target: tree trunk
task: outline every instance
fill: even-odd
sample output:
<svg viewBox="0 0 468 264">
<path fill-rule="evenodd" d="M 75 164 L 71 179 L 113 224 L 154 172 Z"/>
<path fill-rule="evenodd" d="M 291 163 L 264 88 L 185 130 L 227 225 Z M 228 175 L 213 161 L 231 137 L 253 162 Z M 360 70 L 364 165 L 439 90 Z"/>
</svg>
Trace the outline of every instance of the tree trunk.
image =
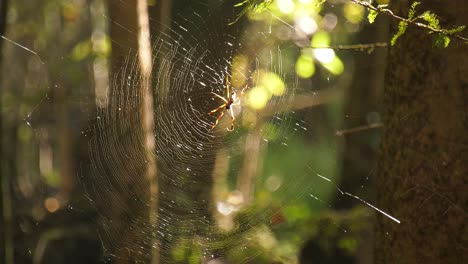
<svg viewBox="0 0 468 264">
<path fill-rule="evenodd" d="M 154 132 L 155 128 L 154 103 L 154 91 L 151 84 L 152 66 L 152 55 L 150 39 L 150 31 L 148 11 L 148 5 L 146 0 L 137 0 L 138 34 L 138 52 L 139 64 L 142 77 L 141 86 L 143 97 L 141 108 L 142 122 L 142 128 L 144 135 L 144 139 L 146 163 L 145 177 L 149 185 L 149 224 L 155 227 L 157 226 L 158 208 L 158 198 L 159 188 L 157 176 L 157 170 L 155 152 L 155 139 Z M 151 264 L 159 264 L 159 249 L 156 245 L 156 241 L 151 241 L 152 247 Z"/>
<path fill-rule="evenodd" d="M 126 69 L 131 72 L 120 72 L 121 77 L 130 76 L 133 69 L 127 65 L 128 61 L 125 58 L 131 57 L 135 50 L 138 58 L 137 66 L 138 76 L 131 76 L 138 80 L 138 85 L 132 88 L 137 89 L 136 94 L 142 94 L 142 99 L 139 111 L 141 116 L 139 127 L 144 136 L 144 145 L 142 151 L 144 152 L 145 162 L 144 174 L 142 177 L 147 185 L 147 189 L 148 211 L 143 213 L 149 225 L 156 227 L 157 222 L 158 202 L 158 193 L 159 189 L 157 177 L 157 170 L 155 153 L 154 120 L 154 91 L 151 84 L 152 66 L 152 55 L 150 39 L 150 30 L 148 8 L 148 4 L 146 0 L 137 0 L 135 3 L 131 2 L 122 2 L 109 1 L 109 9 L 113 23 L 111 23 L 111 36 L 119 44 L 113 46 L 112 63 L 112 69 L 118 71 L 113 74 L 114 78 L 118 78 L 120 69 Z M 134 239 L 143 244 L 148 240 L 151 250 L 151 254 L 144 257 L 146 262 L 153 263 L 159 263 L 159 254 L 156 240 L 152 242 L 152 238 L 138 237 L 130 232 L 122 246 Z M 128 261 L 129 255 L 126 249 L 122 249 L 118 254 L 120 258 L 117 262 L 124 261 Z M 113 87 L 114 91 L 125 87 Z M 129 30 L 136 34 L 128 34 Z"/>
<path fill-rule="evenodd" d="M 410 27 L 390 50 L 384 92 L 385 118 L 377 185 L 379 196 L 379 206 L 402 221 L 399 225 L 382 216 L 378 216 L 375 263 L 467 263 L 468 229 L 466 207 L 468 203 L 468 106 L 468 45 L 453 38 L 449 47 L 445 49 L 432 48 L 431 36 L 427 31 Z M 456 25 L 467 25 L 466 12 L 468 4 L 465 0 L 441 1 L 429 0 L 417 7 L 419 11 L 432 10 L 440 16 L 441 24 L 445 28 L 451 28 Z M 407 15 L 412 1 L 394 1 L 392 9 L 396 14 Z M 393 32 L 396 31 L 398 21 L 393 21 Z"/>
<path fill-rule="evenodd" d="M 13 251 L 12 214 L 10 190 L 10 182 L 9 177 L 2 176 L 4 177 L 0 177 L 0 211 L 1 215 L 0 220 L 0 225 L 3 229 L 0 233 L 0 262 L 7 263 L 13 263 Z M 4 36 L 6 28 L 6 13 L 8 6 L 7 0 L 0 0 L 0 36 Z M 11 164 L 7 164 L 6 160 L 3 156 L 9 153 L 4 153 L 4 149 L 0 148 L 0 175 L 7 175 L 11 174 Z M 4 139 L 6 133 L 3 122 L 0 122 L 0 142 L 4 143 L 8 142 Z M 2 46 L 4 40 L 0 38 L 0 62 L 2 62 L 3 51 Z M 0 100 L 0 109 L 3 109 L 2 100 Z M 2 72 L 0 68 L 0 73 Z"/>
</svg>

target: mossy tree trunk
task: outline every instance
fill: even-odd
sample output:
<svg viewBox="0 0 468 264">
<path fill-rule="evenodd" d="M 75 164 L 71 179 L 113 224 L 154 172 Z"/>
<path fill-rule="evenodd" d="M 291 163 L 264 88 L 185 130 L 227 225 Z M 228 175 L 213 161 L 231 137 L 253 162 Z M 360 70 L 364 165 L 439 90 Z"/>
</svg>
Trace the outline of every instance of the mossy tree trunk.
<svg viewBox="0 0 468 264">
<path fill-rule="evenodd" d="M 378 178 L 379 206 L 401 220 L 401 224 L 397 224 L 381 215 L 378 219 L 375 259 L 377 263 L 468 263 L 468 215 L 466 211 L 468 202 L 468 44 L 454 39 L 448 48 L 444 49 L 433 48 L 431 37 L 426 31 L 409 27 L 408 31 L 390 50 L 384 92 L 385 117 Z M 432 10 L 440 16 L 441 24 L 446 28 L 451 28 L 456 25 L 467 25 L 468 2 L 464 0 L 440 1 L 428 0 L 419 5 L 418 10 Z M 392 9 L 397 14 L 407 14 L 412 1 L 401 1 L 393 1 Z M 393 21 L 392 30 L 396 31 L 397 21 Z"/>
</svg>

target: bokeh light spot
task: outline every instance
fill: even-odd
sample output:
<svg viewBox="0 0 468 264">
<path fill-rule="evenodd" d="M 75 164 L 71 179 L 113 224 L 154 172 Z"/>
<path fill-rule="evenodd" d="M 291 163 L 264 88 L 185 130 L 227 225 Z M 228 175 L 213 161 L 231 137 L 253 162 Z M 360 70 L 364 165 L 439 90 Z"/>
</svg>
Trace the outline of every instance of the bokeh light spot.
<svg viewBox="0 0 468 264">
<path fill-rule="evenodd" d="M 322 31 L 320 32 L 315 33 L 311 41 L 311 47 L 315 47 L 313 48 L 320 47 L 329 47 L 330 45 L 330 37 L 328 33 Z"/>
<path fill-rule="evenodd" d="M 344 65 L 342 61 L 336 56 L 334 56 L 333 60 L 327 63 L 323 63 L 322 65 L 331 73 L 335 75 L 339 75 L 343 73 L 344 69 Z"/>
<path fill-rule="evenodd" d="M 269 141 L 273 141 L 277 139 L 280 133 L 277 126 L 272 123 L 267 123 L 263 125 L 262 134 L 262 136 L 263 138 L 268 140 Z"/>
<path fill-rule="evenodd" d="M 296 23 L 297 27 L 305 33 L 307 34 L 311 34 L 315 32 L 317 30 L 318 26 L 314 19 L 309 16 L 301 16 L 297 18 L 296 19 Z"/>
<path fill-rule="evenodd" d="M 277 5 L 280 11 L 285 14 L 290 14 L 294 11 L 295 7 L 295 5 L 293 1 L 291 0 L 278 0 L 277 3 Z"/>
<path fill-rule="evenodd" d="M 320 48 L 318 49 L 314 49 L 313 53 L 315 58 L 322 63 L 328 63 L 332 62 L 335 57 L 335 53 L 333 49 L 327 48 Z"/>
<path fill-rule="evenodd" d="M 80 61 L 84 59 L 91 53 L 92 47 L 92 46 L 90 41 L 83 41 L 75 45 L 75 46 L 72 51 L 71 54 L 72 59 L 76 61 Z"/>
<path fill-rule="evenodd" d="M 323 28 L 328 31 L 332 31 L 336 26 L 338 22 L 338 19 L 336 15 L 332 13 L 328 13 L 323 17 L 322 22 Z"/>
<path fill-rule="evenodd" d="M 265 107 L 267 103 L 271 96 L 271 95 L 265 87 L 261 86 L 256 86 L 251 89 L 247 94 L 247 102 L 249 106 L 255 109 L 261 109 Z"/>
<path fill-rule="evenodd" d="M 231 84 L 235 87 L 239 87 L 243 86 L 247 79 L 246 74 L 245 74 L 247 70 L 249 61 L 247 56 L 243 55 L 237 55 L 233 58 L 232 63 L 232 70 L 231 74 L 232 76 L 230 80 Z"/>
<path fill-rule="evenodd" d="M 271 175 L 273 176 L 268 177 L 266 181 L 265 182 L 265 186 L 268 190 L 272 192 L 276 191 L 281 187 L 282 183 L 282 179 L 279 177 L 275 175 Z"/>
<path fill-rule="evenodd" d="M 298 59 L 296 63 L 296 72 L 299 77 L 304 78 L 309 78 L 313 76 L 315 72 L 315 67 L 313 58 L 307 55 L 301 55 Z"/>
<path fill-rule="evenodd" d="M 57 211 L 60 207 L 60 204 L 58 200 L 54 197 L 49 197 L 45 199 L 44 204 L 44 205 L 48 212 L 53 213 Z"/>
<path fill-rule="evenodd" d="M 344 6 L 343 10 L 344 16 L 349 22 L 356 24 L 362 21 L 364 14 L 365 10 L 364 7 L 361 6 L 356 4 L 350 3 L 348 3 Z"/>
<path fill-rule="evenodd" d="M 279 96 L 283 94 L 285 90 L 285 85 L 282 79 L 276 74 L 272 72 L 268 72 L 264 74 L 263 73 L 262 78 L 260 84 L 266 88 L 267 88 L 270 93 L 276 96 Z"/>
</svg>

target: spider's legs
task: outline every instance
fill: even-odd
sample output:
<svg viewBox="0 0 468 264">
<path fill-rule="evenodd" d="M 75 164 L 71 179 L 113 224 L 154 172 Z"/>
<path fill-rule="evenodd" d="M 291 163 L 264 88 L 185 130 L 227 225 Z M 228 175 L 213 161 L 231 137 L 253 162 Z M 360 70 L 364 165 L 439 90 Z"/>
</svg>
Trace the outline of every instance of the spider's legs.
<svg viewBox="0 0 468 264">
<path fill-rule="evenodd" d="M 241 96 L 245 94 L 244 90 L 245 91 L 248 87 L 248 84 L 246 84 L 244 88 L 243 88 L 241 92 Z"/>
<path fill-rule="evenodd" d="M 234 100 L 233 105 L 240 105 L 240 101 L 241 97 L 245 95 L 245 91 L 248 87 L 248 85 L 244 85 L 246 86 L 241 90 L 241 94 L 236 98 Z"/>
<path fill-rule="evenodd" d="M 215 113 L 221 109 L 226 107 L 226 103 L 224 104 L 223 104 L 216 108 L 212 110 L 208 113 L 210 115 L 214 113 Z"/>
<path fill-rule="evenodd" d="M 222 100 L 227 103 L 227 100 L 223 97 L 213 92 L 211 92 L 212 94 L 216 96 Z"/>
<path fill-rule="evenodd" d="M 226 93 L 227 91 L 226 96 L 229 98 L 231 96 L 230 91 L 230 84 L 228 80 L 228 76 L 226 76 Z"/>
<path fill-rule="evenodd" d="M 211 128 L 212 129 L 213 129 L 218 125 L 219 121 L 223 116 L 224 115 L 224 111 L 223 110 L 217 118 L 214 124 Z"/>
<path fill-rule="evenodd" d="M 229 110 L 231 118 L 231 125 L 229 129 L 227 130 L 229 131 L 233 131 L 234 129 L 234 124 L 235 118 L 234 113 L 232 108 L 232 106 Z"/>
</svg>

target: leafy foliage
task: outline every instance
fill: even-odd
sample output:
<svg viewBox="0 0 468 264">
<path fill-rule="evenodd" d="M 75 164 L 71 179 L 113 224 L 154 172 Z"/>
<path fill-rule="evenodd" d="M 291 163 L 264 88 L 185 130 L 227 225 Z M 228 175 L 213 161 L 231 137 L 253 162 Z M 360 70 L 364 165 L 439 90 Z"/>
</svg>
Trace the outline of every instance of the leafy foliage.
<svg viewBox="0 0 468 264">
<path fill-rule="evenodd" d="M 411 6 L 408 16 L 408 20 L 412 20 L 416 12 L 416 8 L 419 4 L 420 6 L 420 2 L 414 2 Z"/>
<path fill-rule="evenodd" d="M 234 7 L 238 7 L 246 5 L 246 7 L 255 12 L 261 12 L 267 9 L 268 7 L 272 2 L 272 0 L 246 0 L 244 1 L 239 3 L 235 5 L 234 6 Z"/>
<path fill-rule="evenodd" d="M 266 10 L 273 2 L 273 0 L 245 0 L 241 2 L 234 5 L 234 7 L 243 7 L 243 9 L 239 14 L 234 21 L 228 24 L 231 25 L 235 23 L 243 16 L 249 11 L 257 13 L 260 13 Z"/>
<path fill-rule="evenodd" d="M 395 45 L 396 42 L 398 38 L 402 36 L 405 33 L 408 26 L 408 22 L 406 21 L 400 21 L 398 25 L 398 30 L 392 38 L 391 41 L 391 45 Z M 416 7 L 421 3 L 419 2 L 414 2 L 411 6 L 410 10 L 408 14 L 408 20 L 411 21 L 412 21 L 416 12 Z"/>
<path fill-rule="evenodd" d="M 433 46 L 439 48 L 444 48 L 448 47 L 449 43 L 450 43 L 450 39 L 447 35 L 440 33 L 441 34 L 436 34 L 433 40 Z"/>
<path fill-rule="evenodd" d="M 376 16 L 377 18 L 378 12 L 374 10 L 370 10 L 368 15 L 368 19 L 369 23 L 371 23 L 372 24 L 375 20 Z"/>
<path fill-rule="evenodd" d="M 429 11 L 427 11 L 418 17 L 421 18 L 427 22 L 429 26 L 436 29 L 440 29 L 440 25 L 436 15 L 433 13 Z"/>
<path fill-rule="evenodd" d="M 463 26 L 459 26 L 455 28 L 448 30 L 443 30 L 448 34 L 455 34 L 460 32 L 464 30 L 465 29 L 465 25 L 461 25 Z"/>
<path fill-rule="evenodd" d="M 400 21 L 398 25 L 398 30 L 392 38 L 391 41 L 391 45 L 395 45 L 396 42 L 398 38 L 402 36 L 406 31 L 408 24 L 406 21 Z"/>
<path fill-rule="evenodd" d="M 419 15 L 417 15 L 416 9 L 422 2 L 413 2 L 406 18 L 396 15 L 389 9 L 387 4 L 375 5 L 366 1 L 356 0 L 349 0 L 353 3 L 364 7 L 369 10 L 368 19 L 369 23 L 373 23 L 378 15 L 382 13 L 392 17 L 400 21 L 398 25 L 398 31 L 393 36 L 391 40 L 391 45 L 395 45 L 396 41 L 405 33 L 409 24 L 428 30 L 428 34 L 436 33 L 434 40 L 434 46 L 439 47 L 447 47 L 450 42 L 450 37 L 455 37 L 468 43 L 468 39 L 457 34 L 464 30 L 465 26 L 459 26 L 452 29 L 444 29 L 440 26 L 440 22 L 436 14 L 430 11 L 426 11 Z M 245 6 L 236 19 L 232 22 L 230 24 L 237 22 L 241 17 L 249 11 L 259 13 L 265 11 L 273 2 L 273 0 L 245 0 L 233 6 L 238 7 Z M 316 5 L 321 5 L 327 0 L 320 0 Z M 422 20 L 425 23 L 418 22 Z"/>
<path fill-rule="evenodd" d="M 379 12 L 373 9 L 369 9 L 368 19 L 369 23 L 373 24 L 372 23 L 376 20 L 375 19 L 379 13 Z M 380 10 L 385 8 L 388 7 L 388 4 L 381 4 L 377 6 L 377 10 Z"/>
<path fill-rule="evenodd" d="M 433 39 L 433 46 L 436 47 L 440 48 L 444 48 L 448 47 L 448 46 L 451 41 L 449 35 L 453 35 L 458 33 L 464 30 L 466 26 L 459 26 L 455 28 L 451 29 L 443 29 L 441 28 L 439 18 L 438 20 L 437 15 L 429 11 L 425 11 L 424 13 L 417 17 L 427 22 L 428 26 L 436 30 L 437 30 L 441 31 L 435 35 Z M 433 32 L 428 32 L 431 33 Z"/>
<path fill-rule="evenodd" d="M 382 13 L 395 19 L 399 20 L 398 29 L 391 40 L 391 45 L 394 45 L 398 39 L 405 33 L 407 28 L 410 24 L 414 26 L 422 28 L 428 31 L 428 34 L 435 34 L 433 41 L 435 47 L 447 47 L 450 42 L 450 37 L 453 37 L 468 43 L 468 39 L 458 34 L 465 29 L 464 25 L 456 27 L 452 29 L 445 29 L 441 27 L 440 22 L 436 14 L 430 11 L 425 11 L 421 14 L 417 15 L 416 9 L 422 2 L 413 2 L 406 18 L 394 14 L 391 10 L 387 8 L 387 5 L 381 5 L 375 6 L 368 2 L 359 0 L 349 0 L 356 4 L 363 6 L 369 10 L 368 19 L 369 23 L 373 23 L 378 15 Z"/>
</svg>

